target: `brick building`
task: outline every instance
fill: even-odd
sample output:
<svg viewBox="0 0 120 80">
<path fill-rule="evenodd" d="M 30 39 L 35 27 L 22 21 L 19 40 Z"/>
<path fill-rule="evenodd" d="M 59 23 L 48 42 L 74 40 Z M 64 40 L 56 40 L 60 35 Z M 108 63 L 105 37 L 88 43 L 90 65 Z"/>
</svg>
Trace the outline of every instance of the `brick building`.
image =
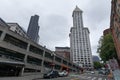
<svg viewBox="0 0 120 80">
<path fill-rule="evenodd" d="M 103 32 L 103 35 L 106 35 L 111 33 L 111 31 L 109 27 L 107 30 L 106 28 Z"/>
<path fill-rule="evenodd" d="M 110 24 L 110 28 L 112 32 L 113 39 L 115 44 L 116 49 L 119 61 L 120 61 L 120 0 L 112 0 L 111 5 L 111 11 Z"/>
<path fill-rule="evenodd" d="M 64 58 L 70 60 L 70 48 L 68 47 L 55 47 L 55 53 Z"/>
</svg>

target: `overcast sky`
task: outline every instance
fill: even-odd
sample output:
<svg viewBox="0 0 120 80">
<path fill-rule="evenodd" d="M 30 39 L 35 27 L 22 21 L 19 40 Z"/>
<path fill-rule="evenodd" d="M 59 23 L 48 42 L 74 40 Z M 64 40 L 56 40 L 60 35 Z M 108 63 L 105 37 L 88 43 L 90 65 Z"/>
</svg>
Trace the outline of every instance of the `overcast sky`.
<svg viewBox="0 0 120 80">
<path fill-rule="evenodd" d="M 112 0 L 0 0 L 0 16 L 4 21 L 9 22 L 15 22 L 17 23 L 26 30 L 27 30 L 30 18 L 32 16 L 36 14 L 40 16 L 39 21 L 40 30 L 39 32 L 40 40 L 40 44 L 42 45 L 46 45 L 47 48 L 51 50 L 55 50 L 55 46 L 60 47 L 64 47 L 69 46 L 70 40 L 69 42 L 69 37 L 70 29 L 73 25 L 72 13 L 76 6 L 77 5 L 83 12 L 83 21 L 84 27 L 88 27 L 90 31 L 90 37 L 92 52 L 93 55 L 97 55 L 96 50 L 97 50 L 98 42 L 101 35 L 102 37 L 103 31 L 104 29 L 109 28 L 110 20 L 111 1 Z"/>
</svg>

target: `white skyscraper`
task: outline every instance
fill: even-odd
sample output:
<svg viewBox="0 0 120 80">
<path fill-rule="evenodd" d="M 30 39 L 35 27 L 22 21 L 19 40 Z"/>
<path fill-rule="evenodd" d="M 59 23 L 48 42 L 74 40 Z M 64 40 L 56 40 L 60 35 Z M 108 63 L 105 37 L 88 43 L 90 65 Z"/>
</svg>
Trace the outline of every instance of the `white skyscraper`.
<svg viewBox="0 0 120 80">
<path fill-rule="evenodd" d="M 82 12 L 82 10 L 81 10 L 76 6 L 75 10 L 74 10 L 72 15 L 73 19 L 73 26 L 70 31 L 70 48 L 71 50 L 70 57 L 73 62 L 78 64 L 85 68 L 93 68 L 92 55 L 90 41 L 89 37 L 89 33 L 90 33 L 88 28 L 83 27 Z"/>
</svg>

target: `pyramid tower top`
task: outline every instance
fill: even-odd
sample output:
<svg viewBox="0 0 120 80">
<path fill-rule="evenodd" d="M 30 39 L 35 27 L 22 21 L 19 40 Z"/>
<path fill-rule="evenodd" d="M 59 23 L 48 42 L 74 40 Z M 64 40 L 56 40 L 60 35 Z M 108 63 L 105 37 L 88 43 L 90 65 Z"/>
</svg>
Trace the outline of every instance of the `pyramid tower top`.
<svg viewBox="0 0 120 80">
<path fill-rule="evenodd" d="M 76 9 L 75 7 L 74 11 L 78 11 L 82 12 L 82 11 L 76 4 Z"/>
</svg>

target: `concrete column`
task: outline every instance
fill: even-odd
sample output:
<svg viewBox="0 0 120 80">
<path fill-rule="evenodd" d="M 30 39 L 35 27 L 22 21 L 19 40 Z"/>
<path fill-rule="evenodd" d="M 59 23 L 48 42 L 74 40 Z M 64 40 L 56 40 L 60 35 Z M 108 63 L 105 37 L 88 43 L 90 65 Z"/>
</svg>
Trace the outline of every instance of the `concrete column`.
<svg viewBox="0 0 120 80">
<path fill-rule="evenodd" d="M 69 61 L 67 61 L 67 65 L 68 69 L 67 67 L 68 73 L 70 68 L 69 65 Z"/>
<path fill-rule="evenodd" d="M 2 42 L 5 37 L 6 33 L 4 32 L 2 32 L 0 39 L 0 42 L 1 40 Z"/>
<path fill-rule="evenodd" d="M 26 53 L 25 57 L 24 58 L 24 62 L 26 65 L 27 61 L 27 58 L 28 54 Z M 28 43 L 27 48 L 27 53 L 28 51 L 29 53 L 30 44 L 31 43 Z"/>
<path fill-rule="evenodd" d="M 44 49 L 43 54 L 43 56 L 41 66 L 41 73 L 44 73 L 44 62 L 45 54 L 45 50 L 46 46 L 45 45 L 43 51 Z"/>
<path fill-rule="evenodd" d="M 54 71 L 55 63 L 55 55 L 53 55 L 53 59 L 52 62 L 54 65 L 53 64 L 53 69 Z"/>
<path fill-rule="evenodd" d="M 61 59 L 61 67 L 60 71 L 62 71 L 62 69 L 63 59 Z"/>
<path fill-rule="evenodd" d="M 67 60 L 67 65 L 69 68 L 69 62 Z"/>
<path fill-rule="evenodd" d="M 74 72 L 73 69 L 74 69 L 73 66 L 73 62 L 72 65 L 72 72 Z"/>
<path fill-rule="evenodd" d="M 24 71 L 24 67 L 23 66 L 19 73 L 19 76 L 23 76 Z"/>
</svg>

